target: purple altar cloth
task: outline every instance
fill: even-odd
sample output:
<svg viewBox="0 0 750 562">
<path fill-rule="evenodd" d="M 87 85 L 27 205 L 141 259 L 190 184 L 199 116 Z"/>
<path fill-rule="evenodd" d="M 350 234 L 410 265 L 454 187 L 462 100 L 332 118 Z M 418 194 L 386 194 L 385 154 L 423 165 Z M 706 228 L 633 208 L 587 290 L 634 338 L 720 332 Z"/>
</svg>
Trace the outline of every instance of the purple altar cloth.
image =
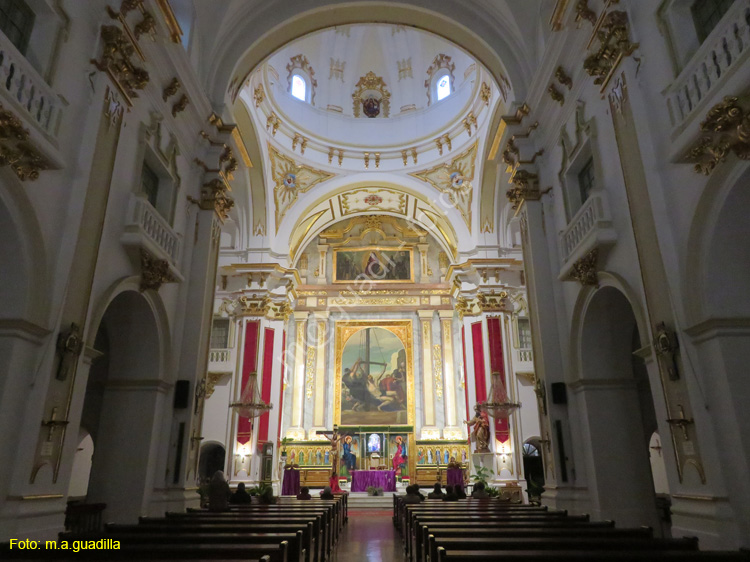
<svg viewBox="0 0 750 562">
<path fill-rule="evenodd" d="M 396 482 L 395 471 L 391 470 L 358 470 L 352 472 L 351 492 L 366 492 L 369 486 L 382 487 L 385 492 L 396 492 Z"/>
<path fill-rule="evenodd" d="M 297 496 L 300 492 L 300 472 L 298 469 L 286 468 L 284 472 L 281 495 L 290 495 Z"/>
<path fill-rule="evenodd" d="M 463 486 L 464 477 L 462 469 L 453 468 L 451 469 L 447 469 L 447 485 L 456 486 L 454 485 L 460 484 Z"/>
</svg>

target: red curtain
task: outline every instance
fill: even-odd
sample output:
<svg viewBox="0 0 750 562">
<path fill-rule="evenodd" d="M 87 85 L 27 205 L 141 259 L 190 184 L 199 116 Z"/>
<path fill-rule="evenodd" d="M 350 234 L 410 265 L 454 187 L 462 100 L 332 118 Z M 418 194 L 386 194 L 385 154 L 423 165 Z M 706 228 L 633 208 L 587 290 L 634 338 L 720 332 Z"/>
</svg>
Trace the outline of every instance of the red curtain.
<svg viewBox="0 0 750 562">
<path fill-rule="evenodd" d="M 499 372 L 502 383 L 506 386 L 506 380 L 504 366 L 503 346 L 502 335 L 502 326 L 500 318 L 487 318 L 490 359 L 490 365 L 491 373 Z M 502 442 L 508 441 L 510 436 L 508 419 L 495 419 L 495 425 L 496 439 Z"/>
<path fill-rule="evenodd" d="M 486 385 L 486 377 L 484 359 L 484 344 L 482 334 L 482 323 L 478 322 L 471 325 L 472 336 L 475 382 L 476 402 L 481 402 L 485 401 L 487 396 Z"/>
<path fill-rule="evenodd" d="M 260 325 L 259 321 L 251 321 L 246 323 L 244 346 L 244 357 L 242 369 L 242 378 L 240 392 L 240 396 L 245 389 L 251 372 L 257 372 L 258 358 L 259 331 Z M 243 417 L 238 418 L 237 433 L 237 440 L 239 444 L 243 445 L 247 443 L 251 440 L 253 427 L 250 419 Z"/>
<path fill-rule="evenodd" d="M 263 368 L 261 394 L 261 400 L 266 403 L 270 403 L 271 397 L 272 373 L 273 365 L 274 329 L 270 328 L 264 328 L 264 335 Z M 268 433 L 270 412 L 261 415 L 259 421 L 259 426 L 258 443 L 265 443 L 268 439 Z"/>
<path fill-rule="evenodd" d="M 284 359 L 286 356 L 286 332 L 285 329 L 282 333 L 282 358 L 281 362 L 280 385 L 278 407 L 279 416 L 278 417 L 277 440 L 281 439 L 280 438 L 282 423 L 283 402 L 284 390 L 284 382 L 286 362 Z"/>
</svg>

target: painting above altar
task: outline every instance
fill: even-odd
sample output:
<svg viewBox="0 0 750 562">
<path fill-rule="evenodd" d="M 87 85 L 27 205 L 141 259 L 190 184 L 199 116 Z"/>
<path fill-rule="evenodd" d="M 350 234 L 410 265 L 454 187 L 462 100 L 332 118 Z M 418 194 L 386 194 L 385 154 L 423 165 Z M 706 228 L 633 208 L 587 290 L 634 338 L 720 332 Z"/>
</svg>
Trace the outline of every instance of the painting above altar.
<svg viewBox="0 0 750 562">
<path fill-rule="evenodd" d="M 334 283 L 347 283 L 358 282 L 377 283 L 409 283 L 414 281 L 413 252 L 412 248 L 399 248 L 377 247 L 369 247 L 353 249 L 334 249 L 333 260 Z"/>
<path fill-rule="evenodd" d="M 336 327 L 336 377 L 335 420 L 338 425 L 402 425 L 413 424 L 414 414 L 414 390 L 412 356 L 412 325 L 410 320 L 383 321 L 367 321 L 337 322 Z"/>
</svg>

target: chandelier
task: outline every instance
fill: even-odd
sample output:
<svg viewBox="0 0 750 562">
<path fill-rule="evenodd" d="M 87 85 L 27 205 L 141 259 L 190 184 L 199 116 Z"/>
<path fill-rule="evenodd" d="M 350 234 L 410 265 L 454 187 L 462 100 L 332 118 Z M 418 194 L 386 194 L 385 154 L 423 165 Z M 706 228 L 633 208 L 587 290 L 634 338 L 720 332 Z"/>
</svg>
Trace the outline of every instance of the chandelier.
<svg viewBox="0 0 750 562">
<path fill-rule="evenodd" d="M 487 413 L 488 416 L 498 419 L 508 419 L 511 414 L 521 407 L 520 403 L 511 402 L 508 396 L 499 372 L 493 372 L 491 376 L 491 382 L 490 391 L 488 399 L 478 404 L 480 410 Z"/>
<path fill-rule="evenodd" d="M 250 418 L 254 418 L 268 412 L 273 408 L 273 404 L 268 404 L 262 401 L 257 386 L 257 373 L 251 372 L 248 377 L 247 383 L 241 395 L 239 402 L 230 403 L 229 407 L 241 417 Z"/>
</svg>

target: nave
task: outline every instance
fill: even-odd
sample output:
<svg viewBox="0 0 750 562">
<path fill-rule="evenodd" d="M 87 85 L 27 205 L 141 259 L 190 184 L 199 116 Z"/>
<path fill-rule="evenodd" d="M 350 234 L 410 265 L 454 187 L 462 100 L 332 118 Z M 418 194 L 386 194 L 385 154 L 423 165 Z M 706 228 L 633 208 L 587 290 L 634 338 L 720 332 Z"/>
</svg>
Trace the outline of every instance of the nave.
<svg viewBox="0 0 750 562">
<path fill-rule="evenodd" d="M 376 507 L 349 510 L 349 494 L 337 494 L 332 500 L 318 499 L 273 498 L 273 503 L 233 505 L 222 511 L 213 511 L 208 508 L 189 509 L 185 512 L 167 512 L 164 517 L 141 517 L 138 524 L 107 524 L 104 531 L 77 531 L 61 533 L 56 545 L 21 550 L 2 545 L 3 559 L 48 560 L 208 560 L 276 562 L 343 562 L 347 561 L 470 562 L 510 561 L 559 562 L 609 559 L 634 562 L 680 560 L 733 561 L 750 560 L 749 551 L 700 551 L 697 537 L 655 538 L 651 527 L 620 528 L 614 521 L 591 521 L 588 515 L 570 515 L 564 510 L 550 510 L 545 506 L 472 498 L 449 502 L 439 499 L 420 500 L 413 488 L 405 495 L 392 494 L 392 512 Z"/>
</svg>

